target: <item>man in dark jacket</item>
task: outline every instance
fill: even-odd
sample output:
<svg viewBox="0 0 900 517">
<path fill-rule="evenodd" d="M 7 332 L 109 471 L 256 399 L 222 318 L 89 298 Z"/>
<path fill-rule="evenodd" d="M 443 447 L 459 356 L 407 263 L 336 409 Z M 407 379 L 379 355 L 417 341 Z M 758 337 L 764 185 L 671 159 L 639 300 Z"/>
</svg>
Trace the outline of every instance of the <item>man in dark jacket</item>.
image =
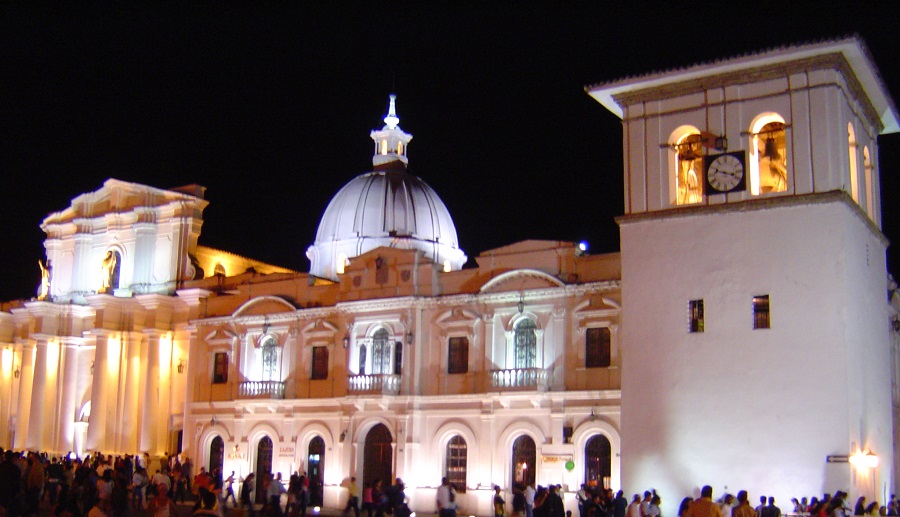
<svg viewBox="0 0 900 517">
<path fill-rule="evenodd" d="M 8 517 L 16 517 L 22 513 L 19 504 L 22 487 L 22 474 L 19 468 L 13 461 L 14 453 L 8 449 L 4 454 L 4 459 L 0 464 L 0 506 L 6 509 Z"/>
</svg>

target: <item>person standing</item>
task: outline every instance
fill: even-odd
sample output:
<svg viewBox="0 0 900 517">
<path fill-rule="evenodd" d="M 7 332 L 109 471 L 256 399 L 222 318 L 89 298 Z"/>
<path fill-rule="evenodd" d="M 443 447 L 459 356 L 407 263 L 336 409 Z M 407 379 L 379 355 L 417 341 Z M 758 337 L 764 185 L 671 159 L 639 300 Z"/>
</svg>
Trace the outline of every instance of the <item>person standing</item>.
<svg viewBox="0 0 900 517">
<path fill-rule="evenodd" d="M 526 506 L 525 507 L 526 517 L 533 517 L 535 501 L 536 491 L 534 486 L 534 482 L 530 482 L 532 483 L 526 485 L 524 493 Z"/>
<path fill-rule="evenodd" d="M 448 477 L 443 477 L 436 493 L 436 504 L 438 517 L 456 517 L 456 513 L 457 505 L 455 501 L 455 491 L 452 485 L 449 481 Z"/>
<path fill-rule="evenodd" d="M 512 517 L 525 517 L 525 506 L 524 485 L 521 483 L 514 483 L 513 488 L 512 511 Z"/>
<path fill-rule="evenodd" d="M 756 511 L 750 506 L 747 490 L 742 490 L 738 492 L 737 497 L 738 505 L 732 509 L 732 517 L 756 517 Z"/>
<path fill-rule="evenodd" d="M 687 517 L 722 517 L 720 507 L 712 499 L 713 490 L 711 486 L 707 485 L 701 489 L 701 497 L 695 500 L 690 506 L 687 512 Z"/>
<path fill-rule="evenodd" d="M 494 490 L 495 494 L 493 499 L 494 515 L 496 517 L 505 517 L 506 512 L 505 505 L 505 501 L 501 495 L 501 489 L 499 485 L 495 485 Z"/>
</svg>

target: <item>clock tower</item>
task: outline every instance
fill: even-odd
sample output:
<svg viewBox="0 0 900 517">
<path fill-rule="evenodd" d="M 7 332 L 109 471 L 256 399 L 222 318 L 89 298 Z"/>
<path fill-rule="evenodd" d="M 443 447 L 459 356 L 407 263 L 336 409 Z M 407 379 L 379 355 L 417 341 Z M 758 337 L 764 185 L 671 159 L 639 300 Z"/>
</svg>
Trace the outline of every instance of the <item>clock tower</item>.
<svg viewBox="0 0 900 517">
<path fill-rule="evenodd" d="M 854 38 L 785 48 L 587 87 L 588 93 L 624 121 L 625 214 L 620 217 L 622 272 L 622 486 L 635 491 L 655 486 L 664 496 L 664 514 L 675 514 L 677 500 L 707 484 L 732 493 L 742 489 L 786 502 L 793 496 L 850 489 L 850 494 L 881 501 L 893 490 L 895 478 L 891 394 L 891 313 L 887 302 L 886 238 L 882 235 L 877 136 L 898 131 L 897 111 L 862 41 Z M 878 465 L 825 462 L 828 456 L 878 457 Z"/>
</svg>

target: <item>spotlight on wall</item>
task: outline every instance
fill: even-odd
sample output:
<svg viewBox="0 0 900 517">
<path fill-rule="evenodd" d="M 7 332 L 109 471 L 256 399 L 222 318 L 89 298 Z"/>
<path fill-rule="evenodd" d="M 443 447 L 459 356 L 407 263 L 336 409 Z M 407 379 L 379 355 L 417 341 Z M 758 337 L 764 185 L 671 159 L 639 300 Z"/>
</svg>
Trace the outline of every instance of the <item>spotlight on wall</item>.
<svg viewBox="0 0 900 517">
<path fill-rule="evenodd" d="M 186 362 L 182 359 L 180 359 L 178 364 L 176 368 L 178 374 L 183 374 L 185 370 L 186 364 Z"/>
</svg>

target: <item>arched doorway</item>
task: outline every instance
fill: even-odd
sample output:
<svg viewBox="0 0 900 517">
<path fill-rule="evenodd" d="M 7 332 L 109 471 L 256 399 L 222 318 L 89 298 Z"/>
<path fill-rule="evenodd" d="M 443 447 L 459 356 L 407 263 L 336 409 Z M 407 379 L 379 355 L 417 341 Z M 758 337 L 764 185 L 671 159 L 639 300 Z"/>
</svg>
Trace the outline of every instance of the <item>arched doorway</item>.
<svg viewBox="0 0 900 517">
<path fill-rule="evenodd" d="M 322 506 L 323 502 L 324 457 L 325 451 L 325 445 L 324 441 L 319 435 L 311 440 L 308 449 L 308 454 L 307 459 L 310 496 L 310 505 L 315 506 Z"/>
<path fill-rule="evenodd" d="M 209 452 L 209 459 L 208 470 L 211 474 L 217 468 L 222 470 L 224 459 L 224 441 L 220 436 L 216 436 L 212 441 Z"/>
<path fill-rule="evenodd" d="M 515 440 L 512 449 L 512 474 L 511 478 L 513 482 L 519 482 L 529 485 L 535 483 L 536 467 L 536 449 L 534 441 L 529 435 L 523 435 Z"/>
<path fill-rule="evenodd" d="M 273 447 L 273 442 L 268 436 L 264 436 L 259 442 L 257 450 L 256 469 L 255 468 L 256 480 L 256 503 L 265 503 L 265 484 L 272 473 Z"/>
<path fill-rule="evenodd" d="M 595 435 L 589 439 L 585 446 L 584 456 L 585 460 L 584 482 L 590 486 L 594 487 L 609 488 L 611 475 L 611 446 L 609 441 L 604 435 Z"/>
<path fill-rule="evenodd" d="M 364 450 L 363 483 L 372 483 L 377 479 L 381 479 L 383 489 L 393 483 L 393 464 L 392 435 L 386 426 L 382 424 L 377 424 L 368 433 L 365 440 Z"/>
</svg>

